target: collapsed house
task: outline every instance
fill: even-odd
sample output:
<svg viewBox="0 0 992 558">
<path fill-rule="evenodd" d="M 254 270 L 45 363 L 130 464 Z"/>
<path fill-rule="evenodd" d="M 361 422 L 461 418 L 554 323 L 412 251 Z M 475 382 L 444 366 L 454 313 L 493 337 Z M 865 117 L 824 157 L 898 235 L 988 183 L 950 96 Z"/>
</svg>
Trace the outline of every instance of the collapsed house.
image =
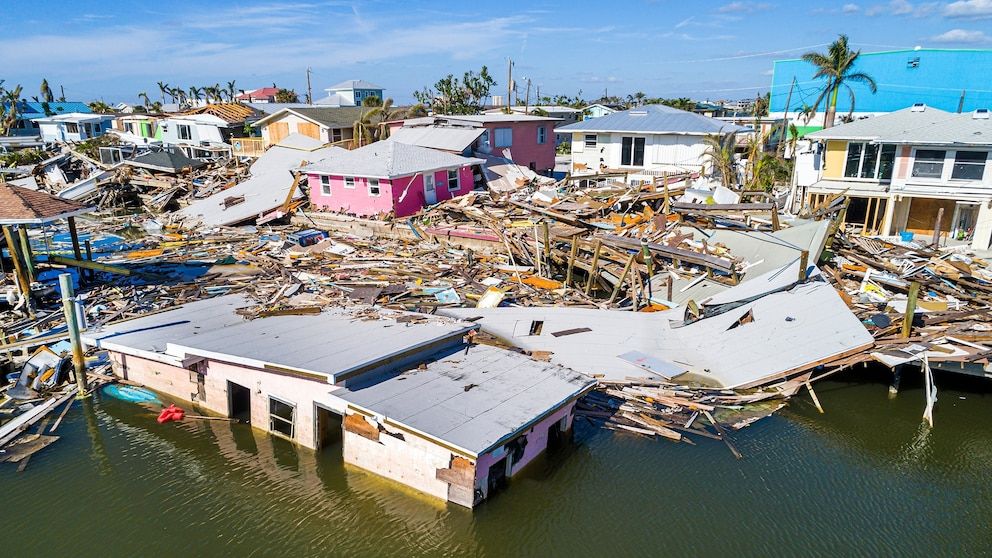
<svg viewBox="0 0 992 558">
<path fill-rule="evenodd" d="M 204 300 L 86 334 L 85 343 L 109 351 L 115 375 L 228 417 L 237 418 L 306 447 L 318 449 L 342 429 L 344 461 L 417 489 L 427 494 L 468 507 L 476 505 L 547 448 L 569 434 L 575 402 L 596 383 L 585 375 L 499 348 L 467 344 L 465 339 L 477 326 L 450 319 L 364 307 L 304 310 L 245 319 L 238 312 L 255 303 L 238 294 Z"/>
</svg>

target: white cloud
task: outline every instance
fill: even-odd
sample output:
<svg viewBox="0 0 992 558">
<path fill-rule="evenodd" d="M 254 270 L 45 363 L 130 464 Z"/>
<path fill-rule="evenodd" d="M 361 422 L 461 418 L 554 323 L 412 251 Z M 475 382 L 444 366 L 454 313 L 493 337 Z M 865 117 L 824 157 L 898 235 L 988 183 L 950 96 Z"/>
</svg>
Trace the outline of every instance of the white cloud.
<svg viewBox="0 0 992 558">
<path fill-rule="evenodd" d="M 865 10 L 865 14 L 869 16 L 888 15 L 923 17 L 933 14 L 938 9 L 939 5 L 935 2 L 913 3 L 907 0 L 891 0 L 886 4 L 871 6 Z"/>
<path fill-rule="evenodd" d="M 944 7 L 943 14 L 948 17 L 955 18 L 987 18 L 992 17 L 992 0 L 957 0 Z"/>
<path fill-rule="evenodd" d="M 734 1 L 723 6 L 716 10 L 720 13 L 747 13 L 767 10 L 771 8 L 771 7 L 768 3 L 760 2 Z"/>
<path fill-rule="evenodd" d="M 847 14 L 852 14 L 860 12 L 861 9 L 859 5 L 851 3 L 843 5 L 841 9 L 842 13 Z"/>
<path fill-rule="evenodd" d="M 957 44 L 967 44 L 971 45 L 992 43 L 992 36 L 989 35 L 982 31 L 959 29 L 953 29 L 939 35 L 930 38 L 930 40 L 938 43 Z"/>
</svg>

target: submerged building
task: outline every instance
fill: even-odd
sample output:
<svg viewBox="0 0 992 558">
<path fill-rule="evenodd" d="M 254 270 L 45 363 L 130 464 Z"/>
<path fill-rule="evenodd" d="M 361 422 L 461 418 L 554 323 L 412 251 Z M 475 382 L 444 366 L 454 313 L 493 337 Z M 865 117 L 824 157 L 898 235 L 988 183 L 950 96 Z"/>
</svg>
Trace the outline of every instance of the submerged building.
<svg viewBox="0 0 992 558">
<path fill-rule="evenodd" d="M 331 440 L 342 440 L 344 461 L 441 499 L 469 507 L 479 503 L 553 443 L 569 435 L 576 400 L 595 386 L 592 378 L 554 364 L 537 361 L 516 352 L 468 343 L 465 337 L 478 328 L 474 324 L 447 318 L 369 308 L 331 309 L 308 315 L 273 315 L 248 320 L 237 311 L 253 304 L 238 294 L 197 301 L 168 311 L 119 324 L 85 336 L 86 343 L 109 351 L 115 375 L 211 412 L 236 419 L 309 448 L 320 449 Z"/>
</svg>

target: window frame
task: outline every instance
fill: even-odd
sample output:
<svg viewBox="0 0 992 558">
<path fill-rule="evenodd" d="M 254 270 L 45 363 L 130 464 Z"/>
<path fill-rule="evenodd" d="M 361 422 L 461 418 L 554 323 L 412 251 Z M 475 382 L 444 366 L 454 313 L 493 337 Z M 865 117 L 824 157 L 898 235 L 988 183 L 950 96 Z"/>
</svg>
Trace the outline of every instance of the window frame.
<svg viewBox="0 0 992 558">
<path fill-rule="evenodd" d="M 297 417 L 297 408 L 296 404 L 287 401 L 280 398 L 268 395 L 269 433 L 278 436 L 291 440 L 295 439 L 295 420 Z M 289 407 L 291 414 L 291 419 L 286 419 L 273 413 L 273 403 L 277 403 Z M 273 420 L 280 421 L 289 425 L 290 434 L 287 434 L 274 428 Z"/>
<path fill-rule="evenodd" d="M 513 146 L 513 127 L 494 128 L 493 148 L 509 148 Z M 501 141 L 501 133 L 503 140 L 509 140 L 504 143 Z"/>
<path fill-rule="evenodd" d="M 349 189 L 356 189 L 356 178 L 353 176 L 346 176 L 342 178 L 344 183 L 342 188 Z"/>
<path fill-rule="evenodd" d="M 460 171 L 457 169 L 447 169 L 447 188 L 449 192 L 454 192 L 460 190 L 461 184 L 460 175 Z M 455 185 L 452 189 L 452 181 L 453 177 Z"/>
<path fill-rule="evenodd" d="M 321 195 L 327 196 L 331 196 L 331 184 L 329 175 L 320 175 L 320 181 Z"/>
<path fill-rule="evenodd" d="M 381 186 L 380 179 L 376 178 L 368 178 L 367 181 L 367 190 L 370 197 L 381 197 Z M 376 190 L 373 194 L 373 188 Z"/>
<path fill-rule="evenodd" d="M 76 134 L 80 133 L 80 128 L 78 124 L 73 122 L 67 122 L 66 125 L 66 133 L 71 133 Z"/>
<path fill-rule="evenodd" d="M 913 162 L 910 169 L 910 179 L 930 181 L 941 181 L 943 179 L 947 164 L 947 159 L 949 151 L 945 149 L 914 149 L 913 156 Z M 940 171 L 939 175 L 935 176 L 931 175 L 921 176 L 917 175 L 917 164 L 924 163 L 933 165 L 937 164 L 938 159 L 927 159 L 921 160 L 920 155 L 925 152 L 930 153 L 942 153 L 943 157 L 939 159 Z"/>
<path fill-rule="evenodd" d="M 885 182 L 890 181 L 894 170 L 897 148 L 895 144 L 849 141 L 845 147 L 844 165 L 841 176 L 847 180 L 859 180 Z M 851 163 L 851 152 L 853 146 L 858 146 L 859 150 L 858 157 L 858 162 L 853 175 L 847 174 Z M 869 158 L 869 151 L 874 148 L 872 171 L 869 176 L 865 176 L 866 167 L 865 163 Z M 886 158 L 886 153 L 891 155 L 887 172 L 887 176 L 883 176 L 883 162 Z"/>
<path fill-rule="evenodd" d="M 961 149 L 963 150 L 955 150 L 953 158 L 951 160 L 951 172 L 948 180 L 973 183 L 983 181 L 986 173 L 986 169 L 988 165 L 989 151 Z M 981 171 L 980 176 L 976 178 L 959 177 L 954 176 L 958 169 L 959 165 L 963 165 L 966 167 L 976 167 L 981 166 Z M 958 162 L 958 156 L 963 153 L 984 155 L 984 157 L 980 162 L 972 161 L 961 163 Z"/>
<path fill-rule="evenodd" d="M 542 145 L 546 143 L 547 139 L 547 133 L 546 126 L 539 126 L 537 129 L 537 144 Z"/>
<path fill-rule="evenodd" d="M 645 136 L 622 136 L 621 141 L 620 167 L 641 168 L 645 166 L 644 163 L 647 145 Z M 625 159 L 625 149 L 624 144 L 626 140 L 630 140 L 629 159 Z M 639 139 L 641 144 L 640 159 L 640 163 L 637 162 L 635 156 L 637 152 L 637 145 Z"/>
<path fill-rule="evenodd" d="M 176 128 L 177 138 L 181 140 L 192 140 L 192 133 L 191 126 L 187 124 L 177 124 Z M 185 131 L 185 138 L 184 135 L 184 129 Z"/>
<path fill-rule="evenodd" d="M 598 134 L 584 134 L 583 143 L 584 148 L 589 149 L 594 149 L 598 147 Z M 593 140 L 590 143 L 590 138 Z"/>
</svg>

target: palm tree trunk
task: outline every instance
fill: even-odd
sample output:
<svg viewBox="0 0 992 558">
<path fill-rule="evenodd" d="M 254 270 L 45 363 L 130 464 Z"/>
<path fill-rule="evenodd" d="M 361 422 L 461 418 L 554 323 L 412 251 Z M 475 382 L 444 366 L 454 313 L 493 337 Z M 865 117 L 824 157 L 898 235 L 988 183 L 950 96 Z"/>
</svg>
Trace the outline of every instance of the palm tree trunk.
<svg viewBox="0 0 992 558">
<path fill-rule="evenodd" d="M 833 126 L 835 121 L 837 101 L 838 99 L 839 87 L 835 87 L 832 92 L 825 112 L 824 129 L 829 128 Z"/>
</svg>

